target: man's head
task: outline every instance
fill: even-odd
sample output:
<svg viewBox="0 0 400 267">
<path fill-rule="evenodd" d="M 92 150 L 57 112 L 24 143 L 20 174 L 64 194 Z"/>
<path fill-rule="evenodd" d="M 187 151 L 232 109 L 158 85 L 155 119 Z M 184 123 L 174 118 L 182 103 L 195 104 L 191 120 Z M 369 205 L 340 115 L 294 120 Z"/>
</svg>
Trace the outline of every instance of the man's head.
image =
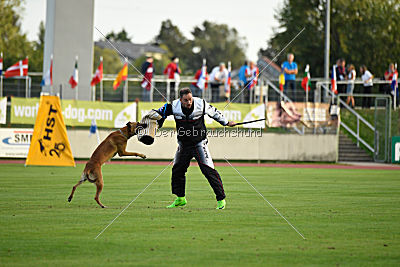
<svg viewBox="0 0 400 267">
<path fill-rule="evenodd" d="M 219 65 L 220 72 L 221 71 L 223 71 L 226 67 L 224 62 L 221 62 Z"/>
<path fill-rule="evenodd" d="M 255 67 L 255 65 L 254 61 L 250 61 L 250 67 L 251 69 Z"/>
<path fill-rule="evenodd" d="M 147 56 L 146 59 L 149 63 L 152 63 L 153 61 L 153 57 L 151 56 Z"/>
<path fill-rule="evenodd" d="M 190 109 L 193 103 L 193 99 L 191 90 L 188 88 L 181 88 L 179 92 L 181 104 L 184 108 L 186 108 Z"/>
<path fill-rule="evenodd" d="M 344 67 L 345 67 L 346 63 L 345 59 L 343 58 L 339 61 L 341 62 L 341 66 Z"/>
<path fill-rule="evenodd" d="M 390 72 L 394 72 L 395 70 L 394 64 L 392 63 L 390 63 L 389 66 L 389 70 Z"/>
<path fill-rule="evenodd" d="M 172 61 L 175 63 L 179 63 L 179 58 L 175 56 L 173 58 L 172 56 Z"/>
<path fill-rule="evenodd" d="M 287 60 L 290 62 L 288 63 L 292 63 L 294 60 L 294 54 L 293 53 L 289 53 L 287 56 Z"/>
</svg>

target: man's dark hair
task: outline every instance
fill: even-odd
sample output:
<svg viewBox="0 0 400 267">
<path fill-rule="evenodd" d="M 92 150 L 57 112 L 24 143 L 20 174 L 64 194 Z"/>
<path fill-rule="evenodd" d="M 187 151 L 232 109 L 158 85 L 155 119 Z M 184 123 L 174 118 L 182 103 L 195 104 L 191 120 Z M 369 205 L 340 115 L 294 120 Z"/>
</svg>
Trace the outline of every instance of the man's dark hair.
<svg viewBox="0 0 400 267">
<path fill-rule="evenodd" d="M 192 93 L 190 89 L 188 88 L 183 88 L 179 90 L 179 94 L 181 99 L 184 95 L 190 94 L 189 93 L 191 94 Z"/>
</svg>

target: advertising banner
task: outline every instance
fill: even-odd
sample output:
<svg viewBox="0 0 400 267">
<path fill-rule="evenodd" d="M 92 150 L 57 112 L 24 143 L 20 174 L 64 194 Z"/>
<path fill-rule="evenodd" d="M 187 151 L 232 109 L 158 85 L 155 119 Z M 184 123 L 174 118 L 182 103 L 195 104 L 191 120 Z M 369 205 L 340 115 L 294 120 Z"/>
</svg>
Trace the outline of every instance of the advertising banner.
<svg viewBox="0 0 400 267">
<path fill-rule="evenodd" d="M 400 136 L 395 136 L 393 137 L 392 138 L 392 163 L 400 163 Z"/>
<path fill-rule="evenodd" d="M 31 140 L 32 139 L 33 129 L 19 128 L 0 128 L 0 157 L 21 158 L 25 158 L 27 157 Z"/>
<path fill-rule="evenodd" d="M 231 103 L 225 109 L 226 103 L 217 103 L 215 104 L 211 104 L 215 107 L 230 121 L 240 122 L 261 119 L 265 118 L 265 108 L 264 104 L 247 104 Z M 157 109 L 163 106 L 166 102 L 140 102 L 138 105 L 138 121 L 144 116 L 152 109 Z M 225 126 L 223 126 L 205 114 L 205 124 L 207 128 L 221 128 Z M 238 126 L 238 127 L 249 128 L 265 128 L 265 121 L 257 122 Z M 168 128 L 175 128 L 175 124 L 173 116 L 169 116 L 165 121 L 163 127 Z"/>
<path fill-rule="evenodd" d="M 95 119 L 98 127 L 113 128 L 121 128 L 129 121 L 136 121 L 136 103 L 118 103 L 110 102 L 88 101 L 65 100 L 61 100 L 62 113 L 67 126 L 90 126 L 93 118 Z M 11 97 L 11 124 L 34 124 L 39 106 L 39 98 L 23 98 Z"/>
<path fill-rule="evenodd" d="M 310 103 L 306 104 L 302 102 L 296 102 L 292 103 L 284 102 L 268 102 L 266 107 L 267 113 L 267 127 L 294 127 L 297 123 L 301 123 L 308 127 L 312 127 L 321 126 L 327 124 L 330 119 L 329 104 L 325 103 Z"/>
<path fill-rule="evenodd" d="M 0 98 L 0 124 L 6 124 L 6 120 L 7 106 L 7 97 L 2 97 L 4 98 Z"/>
<path fill-rule="evenodd" d="M 56 96 L 41 96 L 40 102 L 31 142 L 25 165 L 63 166 L 75 166 L 75 164 L 67 134 L 59 98 Z"/>
</svg>

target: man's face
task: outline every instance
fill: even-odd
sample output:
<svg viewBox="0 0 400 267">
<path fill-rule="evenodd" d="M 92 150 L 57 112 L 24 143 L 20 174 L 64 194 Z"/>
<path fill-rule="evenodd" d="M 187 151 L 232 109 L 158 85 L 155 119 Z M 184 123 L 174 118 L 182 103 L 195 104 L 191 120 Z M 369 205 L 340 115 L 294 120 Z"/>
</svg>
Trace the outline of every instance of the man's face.
<svg viewBox="0 0 400 267">
<path fill-rule="evenodd" d="M 294 58 L 294 55 L 292 54 L 290 54 L 288 58 L 289 63 L 290 62 L 293 62 Z"/>
<path fill-rule="evenodd" d="M 184 108 L 186 108 L 190 109 L 192 105 L 193 101 L 192 95 L 190 92 L 189 94 L 183 95 L 180 99 L 181 103 Z"/>
</svg>

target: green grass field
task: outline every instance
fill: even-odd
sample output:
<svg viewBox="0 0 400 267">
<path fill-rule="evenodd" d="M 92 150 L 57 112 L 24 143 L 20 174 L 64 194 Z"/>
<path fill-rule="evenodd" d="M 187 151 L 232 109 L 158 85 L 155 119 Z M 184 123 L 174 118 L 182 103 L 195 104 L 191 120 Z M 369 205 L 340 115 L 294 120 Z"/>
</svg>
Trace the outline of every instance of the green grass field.
<svg viewBox="0 0 400 267">
<path fill-rule="evenodd" d="M 231 167 L 219 167 L 227 195 L 227 210 L 215 210 L 216 202 L 212 191 L 198 167 L 189 167 L 187 185 L 188 206 L 170 210 L 164 207 L 174 199 L 170 192 L 170 167 L 95 241 L 96 236 L 165 166 L 107 165 L 103 167 L 105 186 L 101 199 L 108 209 L 100 209 L 93 199 L 95 191 L 94 184 L 86 183 L 79 187 L 72 202 L 68 203 L 67 198 L 73 185 L 78 181 L 83 165 L 79 165 L 75 168 L 59 167 L 26 167 L 16 164 L 0 165 L 0 265 L 33 265 L 84 266 L 104 265 L 169 266 L 319 266 L 324 265 L 367 266 L 400 266 L 400 171 L 241 167 L 237 168 L 307 239 L 303 240 Z"/>
</svg>

